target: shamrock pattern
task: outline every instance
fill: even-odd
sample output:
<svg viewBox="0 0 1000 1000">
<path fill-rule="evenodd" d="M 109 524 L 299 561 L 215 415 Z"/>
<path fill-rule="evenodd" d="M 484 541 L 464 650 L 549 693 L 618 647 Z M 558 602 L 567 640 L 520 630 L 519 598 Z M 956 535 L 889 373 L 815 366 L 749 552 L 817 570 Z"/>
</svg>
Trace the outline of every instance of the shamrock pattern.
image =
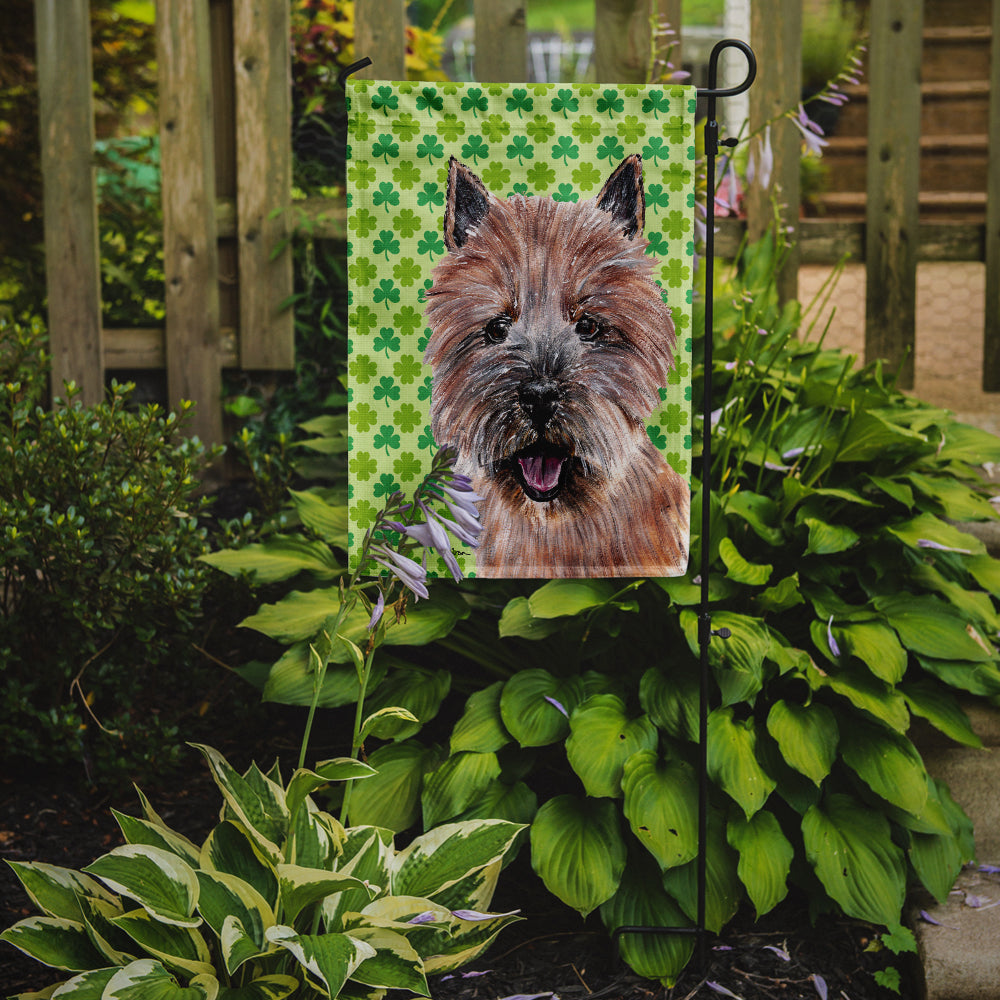
<svg viewBox="0 0 1000 1000">
<path fill-rule="evenodd" d="M 455 156 L 473 170 L 497 199 L 519 194 L 575 202 L 592 199 L 625 156 L 641 152 L 646 196 L 645 236 L 659 264 L 657 277 L 677 331 L 677 364 L 647 425 L 647 433 L 679 475 L 687 475 L 691 465 L 690 378 L 694 196 L 694 88 L 686 87 L 543 84 L 391 83 L 350 79 L 348 83 L 348 237 L 349 327 L 348 362 L 349 436 L 349 549 L 352 569 L 363 534 L 388 495 L 397 489 L 410 490 L 429 469 L 437 446 L 429 426 L 431 371 L 422 359 L 430 333 L 422 313 L 434 266 L 446 252 L 442 230 L 449 158 Z M 461 570 L 474 576 L 474 553 L 456 551 Z M 447 575 L 442 561 L 428 567 L 430 575 Z"/>
</svg>

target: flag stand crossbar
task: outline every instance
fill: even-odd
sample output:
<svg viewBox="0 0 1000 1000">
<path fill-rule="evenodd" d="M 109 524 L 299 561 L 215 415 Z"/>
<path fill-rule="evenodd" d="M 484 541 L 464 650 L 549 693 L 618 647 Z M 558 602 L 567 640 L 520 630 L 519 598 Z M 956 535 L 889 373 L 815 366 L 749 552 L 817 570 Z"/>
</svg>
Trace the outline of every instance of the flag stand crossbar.
<svg viewBox="0 0 1000 1000">
<path fill-rule="evenodd" d="M 711 506 L 710 502 L 712 373 L 715 201 L 715 168 L 720 146 L 735 146 L 738 140 L 732 137 L 720 140 L 716 111 L 716 99 L 742 94 L 748 90 L 756 76 L 756 58 L 750 46 L 741 40 L 724 38 L 715 45 L 710 55 L 708 70 L 708 87 L 697 89 L 697 97 L 707 99 L 707 112 L 704 130 L 707 174 L 706 199 L 704 366 L 700 596 L 698 635 L 700 654 L 699 732 L 699 769 L 697 888 L 697 915 L 695 926 L 666 927 L 647 925 L 623 925 L 614 930 L 612 937 L 617 947 L 623 934 L 684 934 L 697 936 L 697 960 L 702 971 L 706 967 L 707 814 L 708 810 L 707 725 L 710 675 L 708 653 L 712 637 L 729 638 L 729 629 L 712 630 L 709 607 L 710 537 Z M 717 84 L 719 57 L 726 48 L 736 48 L 744 53 L 748 66 L 747 76 L 738 86 L 720 89 Z M 343 90 L 347 77 L 373 63 L 370 58 L 365 57 L 340 70 L 337 82 Z"/>
</svg>

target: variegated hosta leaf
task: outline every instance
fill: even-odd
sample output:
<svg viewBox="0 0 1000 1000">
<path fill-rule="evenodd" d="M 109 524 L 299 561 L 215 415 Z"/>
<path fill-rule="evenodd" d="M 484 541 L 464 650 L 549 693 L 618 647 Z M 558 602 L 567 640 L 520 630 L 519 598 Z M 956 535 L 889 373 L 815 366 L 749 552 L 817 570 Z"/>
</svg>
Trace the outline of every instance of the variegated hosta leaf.
<svg viewBox="0 0 1000 1000">
<path fill-rule="evenodd" d="M 35 916 L 20 921 L 0 933 L 0 941 L 5 941 L 42 963 L 51 967 L 75 972 L 102 967 L 106 962 L 95 949 L 82 923 L 64 918 Z"/>
<path fill-rule="evenodd" d="M 273 974 L 260 977 L 247 984 L 238 987 L 222 988 L 216 1000 L 284 1000 L 292 995 L 300 986 L 300 981 L 292 976 L 277 974 Z"/>
<path fill-rule="evenodd" d="M 347 780 L 371 777 L 378 772 L 373 767 L 353 758 L 336 758 L 319 763 L 313 770 L 303 768 L 296 770 L 289 783 L 285 795 L 285 801 L 289 814 L 294 815 L 306 798 L 319 788 L 333 781 Z"/>
<path fill-rule="evenodd" d="M 233 915 L 225 916 L 219 935 L 222 954 L 228 974 L 233 975 L 245 962 L 259 957 L 276 948 L 268 942 L 263 945 L 257 942 L 242 921 Z"/>
<path fill-rule="evenodd" d="M 444 889 L 434 894 L 435 901 L 453 911 L 464 908 L 486 911 L 490 907 L 496 888 L 501 870 L 507 859 L 506 855 L 494 862 L 473 872 Z M 524 827 L 514 840 L 520 839 L 525 829 Z"/>
<path fill-rule="evenodd" d="M 242 936 L 249 938 L 257 953 L 267 950 L 264 935 L 266 928 L 275 924 L 275 916 L 271 907 L 255 888 L 234 876 L 217 872 L 198 871 L 197 875 L 200 885 L 199 912 L 218 937 L 222 940 L 225 923 L 230 919 L 238 921 Z M 250 956 L 242 954 L 246 950 L 241 947 L 241 957 L 235 966 L 229 964 L 230 949 L 227 953 L 227 969 L 231 975 L 240 963 Z"/>
<path fill-rule="evenodd" d="M 189 975 L 209 974 L 213 972 L 210 952 L 202 935 L 194 929 L 160 922 L 150 916 L 145 910 L 138 909 L 113 918 L 112 923 L 123 931 L 148 953 L 159 959 L 168 967 L 179 969 Z"/>
<path fill-rule="evenodd" d="M 675 901 L 663 889 L 655 863 L 638 856 L 630 858 L 617 892 L 600 907 L 601 919 L 610 933 L 621 927 L 643 926 L 662 927 L 688 927 L 692 924 Z M 690 959 L 694 945 L 694 936 L 689 934 L 625 934 L 619 937 L 620 955 L 636 973 L 671 986 Z"/>
<path fill-rule="evenodd" d="M 809 778 L 818 786 L 830 772 L 835 758 L 839 737 L 839 731 L 833 712 L 826 706 L 818 702 L 802 705 L 778 699 L 769 712 L 766 725 L 769 733 L 778 743 L 783 758 L 792 767 Z"/>
<path fill-rule="evenodd" d="M 608 799 L 578 798 L 569 794 L 551 798 L 541 806 L 532 825 L 530 834 L 532 866 L 552 893 L 585 916 L 616 892 L 626 863 L 626 847 L 621 835 L 616 805 Z"/>
<path fill-rule="evenodd" d="M 198 880 L 192 867 L 171 851 L 142 844 L 128 844 L 116 848 L 86 867 L 84 871 L 97 876 L 112 890 L 138 902 L 151 916 L 164 923 L 187 927 L 196 927 L 201 921 L 195 913 L 199 891 Z"/>
<path fill-rule="evenodd" d="M 60 985 L 50 993 L 51 987 L 43 993 L 21 994 L 21 998 L 33 997 L 38 998 L 51 996 L 55 1000 L 101 1000 L 106 986 L 118 971 L 120 967 L 110 967 L 88 971 L 73 977 Z"/>
<path fill-rule="evenodd" d="M 202 752 L 208 762 L 216 783 L 228 807 L 239 821 L 245 826 L 268 859 L 276 864 L 280 856 L 279 846 L 285 836 L 289 819 L 284 790 L 257 770 L 251 769 L 245 777 L 238 774 L 218 751 L 204 745 L 192 744 Z"/>
<path fill-rule="evenodd" d="M 748 818 L 761 808 L 777 784 L 758 763 L 756 752 L 756 734 L 752 717 L 740 722 L 734 719 L 732 706 L 713 710 L 708 719 L 707 765 L 709 776 L 742 807 Z"/>
<path fill-rule="evenodd" d="M 728 843 L 740 853 L 737 872 L 759 917 L 768 912 L 788 894 L 787 879 L 795 850 L 785 836 L 774 814 L 762 809 L 749 820 L 738 816 L 729 822 L 727 830 Z"/>
<path fill-rule="evenodd" d="M 624 701 L 615 695 L 597 694 L 588 698 L 573 711 L 570 721 L 571 734 L 566 742 L 566 754 L 571 767 L 580 778 L 588 795 L 599 797 L 619 798 L 622 794 L 621 787 L 623 767 L 627 759 L 638 751 L 655 749 L 658 741 L 658 732 L 652 720 L 646 715 L 631 720 L 626 713 Z"/>
<path fill-rule="evenodd" d="M 905 866 L 901 849 L 892 842 L 889 823 L 881 813 L 865 806 L 847 794 L 831 794 L 821 803 L 810 808 L 803 819 L 802 827 L 806 856 L 826 890 L 848 916 L 884 925 L 892 925 L 899 922 L 905 891 Z"/>
<path fill-rule="evenodd" d="M 403 989 L 425 997 L 430 996 L 421 957 L 403 935 L 385 928 L 366 926 L 354 928 L 350 933 L 352 938 L 366 942 L 375 949 L 376 955 L 363 961 L 351 975 L 352 980 L 369 986 L 390 989 Z"/>
<path fill-rule="evenodd" d="M 337 866 L 336 861 L 341 850 L 345 835 L 344 829 L 334 817 L 317 809 L 308 797 L 303 807 L 298 809 L 293 818 L 289 839 L 285 846 L 284 853 L 288 861 L 308 868 L 331 869 Z"/>
<path fill-rule="evenodd" d="M 337 868 L 341 874 L 350 875 L 367 884 L 368 888 L 347 889 L 324 899 L 321 904 L 326 930 L 343 930 L 342 917 L 344 913 L 361 911 L 371 900 L 371 891 L 386 892 L 389 884 L 392 852 L 391 832 L 372 827 L 353 827 L 347 831 L 342 853 Z"/>
<path fill-rule="evenodd" d="M 191 980 L 187 987 L 180 986 L 174 976 L 155 960 L 141 959 L 116 972 L 105 988 L 101 1000 L 216 1000 L 219 993 L 219 984 L 213 975 L 200 975 Z"/>
<path fill-rule="evenodd" d="M 326 871 L 302 867 L 297 865 L 279 864 L 277 869 L 280 887 L 282 910 L 286 919 L 294 921 L 303 908 L 336 893 L 349 889 L 360 889 L 369 893 L 369 899 L 376 894 L 358 878 L 335 871 Z"/>
<path fill-rule="evenodd" d="M 342 933 L 331 933 L 319 935 L 297 935 L 292 927 L 277 924 L 266 932 L 269 941 L 289 951 L 313 980 L 326 989 L 331 997 L 337 996 L 347 980 L 364 960 L 375 957 L 375 949 L 365 942 Z"/>
<path fill-rule="evenodd" d="M 129 816 L 113 809 L 111 810 L 127 842 L 131 844 L 142 844 L 159 848 L 176 855 L 193 867 L 198 865 L 199 848 L 184 836 L 162 825 L 150 821 Z"/>
<path fill-rule="evenodd" d="M 522 919 L 516 911 L 500 914 L 477 914 L 474 919 L 465 919 L 463 915 L 472 913 L 466 910 L 452 910 L 452 914 L 455 919 L 450 934 L 439 933 L 439 939 L 424 958 L 424 969 L 427 974 L 438 974 L 455 970 L 474 960 L 485 951 L 504 927 Z M 419 941 L 414 941 L 415 946 L 419 947 Z"/>
<path fill-rule="evenodd" d="M 431 898 L 467 876 L 500 860 L 509 849 L 522 826 L 501 820 L 482 820 L 447 824 L 430 831 L 418 837 L 394 858 L 391 885 L 393 894 L 413 895 Z"/>
<path fill-rule="evenodd" d="M 635 754 L 626 761 L 622 781 L 624 796 L 624 813 L 636 837 L 657 861 L 662 870 L 686 863 L 696 856 L 698 848 L 698 827 L 697 812 L 698 790 L 696 779 L 690 766 L 679 760 L 661 761 L 653 750 L 646 750 Z"/>
<path fill-rule="evenodd" d="M 74 870 L 38 862 L 8 861 L 9 865 L 32 901 L 45 915 L 79 921 L 83 916 L 79 900 L 84 895 L 102 899 L 112 903 L 117 900 L 96 879 Z"/>
<path fill-rule="evenodd" d="M 273 907 L 277 906 L 278 890 L 277 874 L 272 864 L 264 855 L 243 825 L 232 821 L 224 821 L 215 827 L 201 848 L 200 868 L 205 871 L 217 871 L 234 876 L 251 885 Z"/>
<path fill-rule="evenodd" d="M 121 916 L 124 911 L 119 902 L 110 903 L 103 899 L 87 896 L 80 899 L 84 921 L 93 944 L 105 957 L 105 964 L 123 966 L 140 957 L 140 949 L 136 947 L 135 942 L 112 923 L 116 917 Z"/>
</svg>

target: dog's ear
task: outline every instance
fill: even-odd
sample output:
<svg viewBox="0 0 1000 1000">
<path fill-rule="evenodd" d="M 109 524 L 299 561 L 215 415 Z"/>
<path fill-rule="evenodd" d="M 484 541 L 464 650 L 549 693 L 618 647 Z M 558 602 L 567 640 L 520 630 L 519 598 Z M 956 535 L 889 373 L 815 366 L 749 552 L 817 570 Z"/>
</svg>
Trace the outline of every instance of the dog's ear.
<svg viewBox="0 0 1000 1000">
<path fill-rule="evenodd" d="M 597 207 L 611 215 L 615 229 L 621 228 L 622 232 L 630 239 L 643 230 L 645 205 L 641 158 L 640 154 L 632 154 L 624 160 L 608 179 L 596 199 Z"/>
<path fill-rule="evenodd" d="M 449 166 L 446 207 L 444 221 L 444 240 L 449 251 L 453 251 L 463 246 L 467 240 L 470 232 L 475 229 L 487 214 L 489 209 L 489 193 L 478 177 L 452 156 Z"/>
</svg>

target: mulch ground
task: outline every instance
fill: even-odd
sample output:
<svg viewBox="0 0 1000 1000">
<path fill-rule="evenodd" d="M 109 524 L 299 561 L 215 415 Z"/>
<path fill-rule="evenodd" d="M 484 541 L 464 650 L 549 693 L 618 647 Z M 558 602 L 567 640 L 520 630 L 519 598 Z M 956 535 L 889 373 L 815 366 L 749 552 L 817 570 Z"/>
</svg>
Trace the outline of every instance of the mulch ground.
<svg viewBox="0 0 1000 1000">
<path fill-rule="evenodd" d="M 636 976 L 618 960 L 595 915 L 585 922 L 545 892 L 523 854 L 502 876 L 493 908 L 503 911 L 520 908 L 525 920 L 503 931 L 490 950 L 468 968 L 447 978 L 431 977 L 434 1000 L 497 1000 L 508 997 L 573 1000 L 688 1000 L 731 996 L 754 1000 L 828 997 L 832 1000 L 886 1000 L 893 995 L 875 984 L 873 973 L 893 964 L 903 972 L 902 997 L 918 995 L 908 967 L 883 951 L 866 950 L 873 940 L 872 928 L 853 921 L 824 918 L 812 927 L 802 901 L 788 901 L 756 925 L 751 914 L 740 914 L 720 937 L 705 941 L 706 968 L 689 968 L 672 990 Z M 111 796 L 88 789 L 70 776 L 8 775 L 0 779 L 0 859 L 37 860 L 78 869 L 123 841 L 110 807 L 136 815 L 140 812 L 134 794 L 124 790 Z M 206 835 L 218 814 L 219 796 L 200 758 L 192 752 L 192 765 L 148 794 L 164 821 L 197 841 Z M 61 978 L 5 944 L 0 944 L 0 996 L 41 988 Z M 34 912 L 8 866 L 0 865 L 0 927 L 8 926 Z M 219 745 L 237 763 L 243 758 L 238 745 Z"/>
</svg>

